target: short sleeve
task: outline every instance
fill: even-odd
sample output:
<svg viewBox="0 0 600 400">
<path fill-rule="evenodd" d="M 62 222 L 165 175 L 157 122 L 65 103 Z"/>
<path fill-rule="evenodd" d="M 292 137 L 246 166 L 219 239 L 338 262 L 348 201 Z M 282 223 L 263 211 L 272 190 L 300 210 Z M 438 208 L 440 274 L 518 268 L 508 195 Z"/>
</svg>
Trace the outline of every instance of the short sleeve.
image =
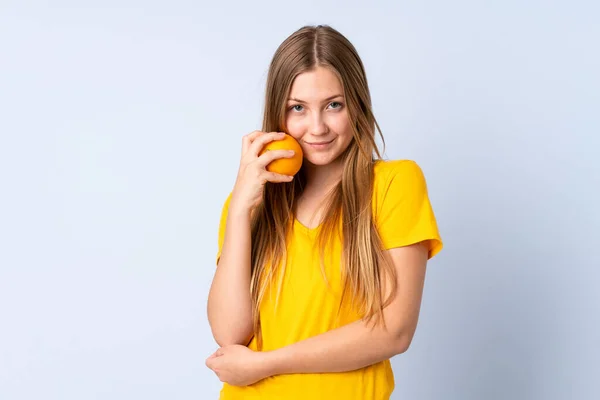
<svg viewBox="0 0 600 400">
<path fill-rule="evenodd" d="M 224 240 L 226 225 L 228 213 L 228 210 L 232 195 L 231 192 L 226 199 L 224 203 L 222 208 L 221 213 L 219 224 L 218 235 L 218 249 L 216 257 L 216 263 L 218 264 L 220 258 Z"/>
<path fill-rule="evenodd" d="M 381 192 L 379 196 L 380 202 L 376 220 L 378 229 L 385 250 L 405 246 L 425 241 L 429 248 L 428 258 L 430 259 L 438 253 L 443 247 L 436 220 L 428 194 L 426 181 L 423 172 L 416 162 L 409 160 L 390 161 L 378 189 Z"/>
</svg>

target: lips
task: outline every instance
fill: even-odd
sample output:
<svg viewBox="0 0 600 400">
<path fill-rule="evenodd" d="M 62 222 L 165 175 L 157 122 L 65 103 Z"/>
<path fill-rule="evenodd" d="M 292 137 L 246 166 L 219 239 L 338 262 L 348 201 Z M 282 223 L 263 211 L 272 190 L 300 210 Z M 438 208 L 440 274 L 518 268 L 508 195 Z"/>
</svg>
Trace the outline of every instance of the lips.
<svg viewBox="0 0 600 400">
<path fill-rule="evenodd" d="M 312 145 L 323 145 L 328 144 L 332 142 L 333 142 L 334 139 L 332 139 L 328 141 L 312 142 L 307 142 L 307 144 Z"/>
</svg>

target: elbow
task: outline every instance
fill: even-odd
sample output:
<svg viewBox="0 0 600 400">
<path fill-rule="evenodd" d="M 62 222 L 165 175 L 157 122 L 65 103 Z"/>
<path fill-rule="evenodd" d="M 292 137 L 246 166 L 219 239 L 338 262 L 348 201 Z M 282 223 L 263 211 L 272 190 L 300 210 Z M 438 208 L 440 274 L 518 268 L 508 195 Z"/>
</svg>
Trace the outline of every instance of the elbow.
<svg viewBox="0 0 600 400">
<path fill-rule="evenodd" d="M 225 336 L 226 335 L 220 335 L 213 332 L 213 337 L 215 341 L 219 347 L 222 347 L 230 345 L 235 344 L 233 338 Z"/>
<path fill-rule="evenodd" d="M 215 341 L 219 347 L 231 346 L 232 345 L 241 344 L 233 338 L 222 337 L 214 336 Z"/>
<path fill-rule="evenodd" d="M 409 348 L 412 341 L 413 335 L 405 332 L 400 332 L 393 335 L 392 338 L 392 346 L 394 355 L 398 355 L 406 352 Z"/>
<path fill-rule="evenodd" d="M 208 314 L 208 321 L 212 335 L 216 343 L 221 347 L 233 345 L 242 345 L 247 346 L 254 335 L 252 321 L 247 318 L 245 319 L 240 316 L 235 316 L 235 319 L 232 321 L 231 317 L 227 318 L 223 315 L 220 315 L 216 312 L 212 312 L 209 307 Z"/>
<path fill-rule="evenodd" d="M 218 346 L 221 347 L 236 345 L 240 345 L 247 346 L 249 341 L 233 337 L 223 337 L 214 336 L 214 338 Z"/>
<path fill-rule="evenodd" d="M 396 355 L 398 355 L 404 353 L 409 349 L 411 341 L 407 339 L 403 338 L 399 338 L 397 339 L 396 340 L 395 347 L 395 351 Z"/>
<path fill-rule="evenodd" d="M 222 347 L 234 345 L 240 345 L 247 346 L 251 340 L 253 336 L 252 331 L 244 332 L 237 332 L 239 333 L 231 332 L 215 332 L 213 329 L 213 337 L 218 346 Z"/>
</svg>

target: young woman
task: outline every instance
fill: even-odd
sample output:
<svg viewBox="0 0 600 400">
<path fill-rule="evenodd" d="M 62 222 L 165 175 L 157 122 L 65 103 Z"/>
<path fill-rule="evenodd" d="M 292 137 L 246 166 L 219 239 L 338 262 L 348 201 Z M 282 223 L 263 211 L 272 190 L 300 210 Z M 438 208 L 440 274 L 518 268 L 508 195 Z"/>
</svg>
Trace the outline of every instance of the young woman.
<svg viewBox="0 0 600 400">
<path fill-rule="evenodd" d="M 395 384 L 389 359 L 407 350 L 415 332 L 419 315 L 427 261 L 441 250 L 442 244 L 428 195 L 425 178 L 419 166 L 411 160 L 383 160 L 375 142 L 375 127 L 381 133 L 374 117 L 364 67 L 353 45 L 335 29 L 323 25 L 302 27 L 285 40 L 276 51 L 268 71 L 263 129 L 244 136 L 239 172 L 233 189 L 224 204 L 220 222 L 216 271 L 208 298 L 208 316 L 212 332 L 220 348 L 205 362 L 224 383 L 220 399 L 305 399 L 388 400 Z M 265 168 L 272 160 L 293 156 L 286 150 L 273 150 L 258 156 L 265 143 L 283 138 L 283 131 L 299 141 L 304 157 L 301 170 L 293 177 L 268 172 Z"/>
</svg>

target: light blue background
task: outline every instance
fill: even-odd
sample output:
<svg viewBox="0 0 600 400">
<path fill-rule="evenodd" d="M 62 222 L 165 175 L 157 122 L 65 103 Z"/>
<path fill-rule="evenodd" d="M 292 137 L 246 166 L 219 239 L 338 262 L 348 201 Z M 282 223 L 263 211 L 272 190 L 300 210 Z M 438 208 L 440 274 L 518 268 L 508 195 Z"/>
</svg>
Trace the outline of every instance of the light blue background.
<svg viewBox="0 0 600 400">
<path fill-rule="evenodd" d="M 0 400 L 161 399 L 215 399 L 221 384 L 203 362 L 215 348 L 206 319 L 206 297 L 214 269 L 219 212 L 237 172 L 241 136 L 260 127 L 264 85 L 271 56 L 281 41 L 304 24 L 330 24 L 354 42 L 366 66 L 376 114 L 387 141 L 387 158 L 414 158 L 424 170 L 446 249 L 430 262 L 418 331 L 409 351 L 393 359 L 397 387 L 392 399 L 430 400 L 531 399 L 600 399 L 600 259 L 598 252 L 600 217 L 600 152 L 599 7 L 590 1 L 403 1 L 396 5 L 345 1 L 264 2 L 120 1 L 1 2 L 0 12 Z"/>
</svg>

